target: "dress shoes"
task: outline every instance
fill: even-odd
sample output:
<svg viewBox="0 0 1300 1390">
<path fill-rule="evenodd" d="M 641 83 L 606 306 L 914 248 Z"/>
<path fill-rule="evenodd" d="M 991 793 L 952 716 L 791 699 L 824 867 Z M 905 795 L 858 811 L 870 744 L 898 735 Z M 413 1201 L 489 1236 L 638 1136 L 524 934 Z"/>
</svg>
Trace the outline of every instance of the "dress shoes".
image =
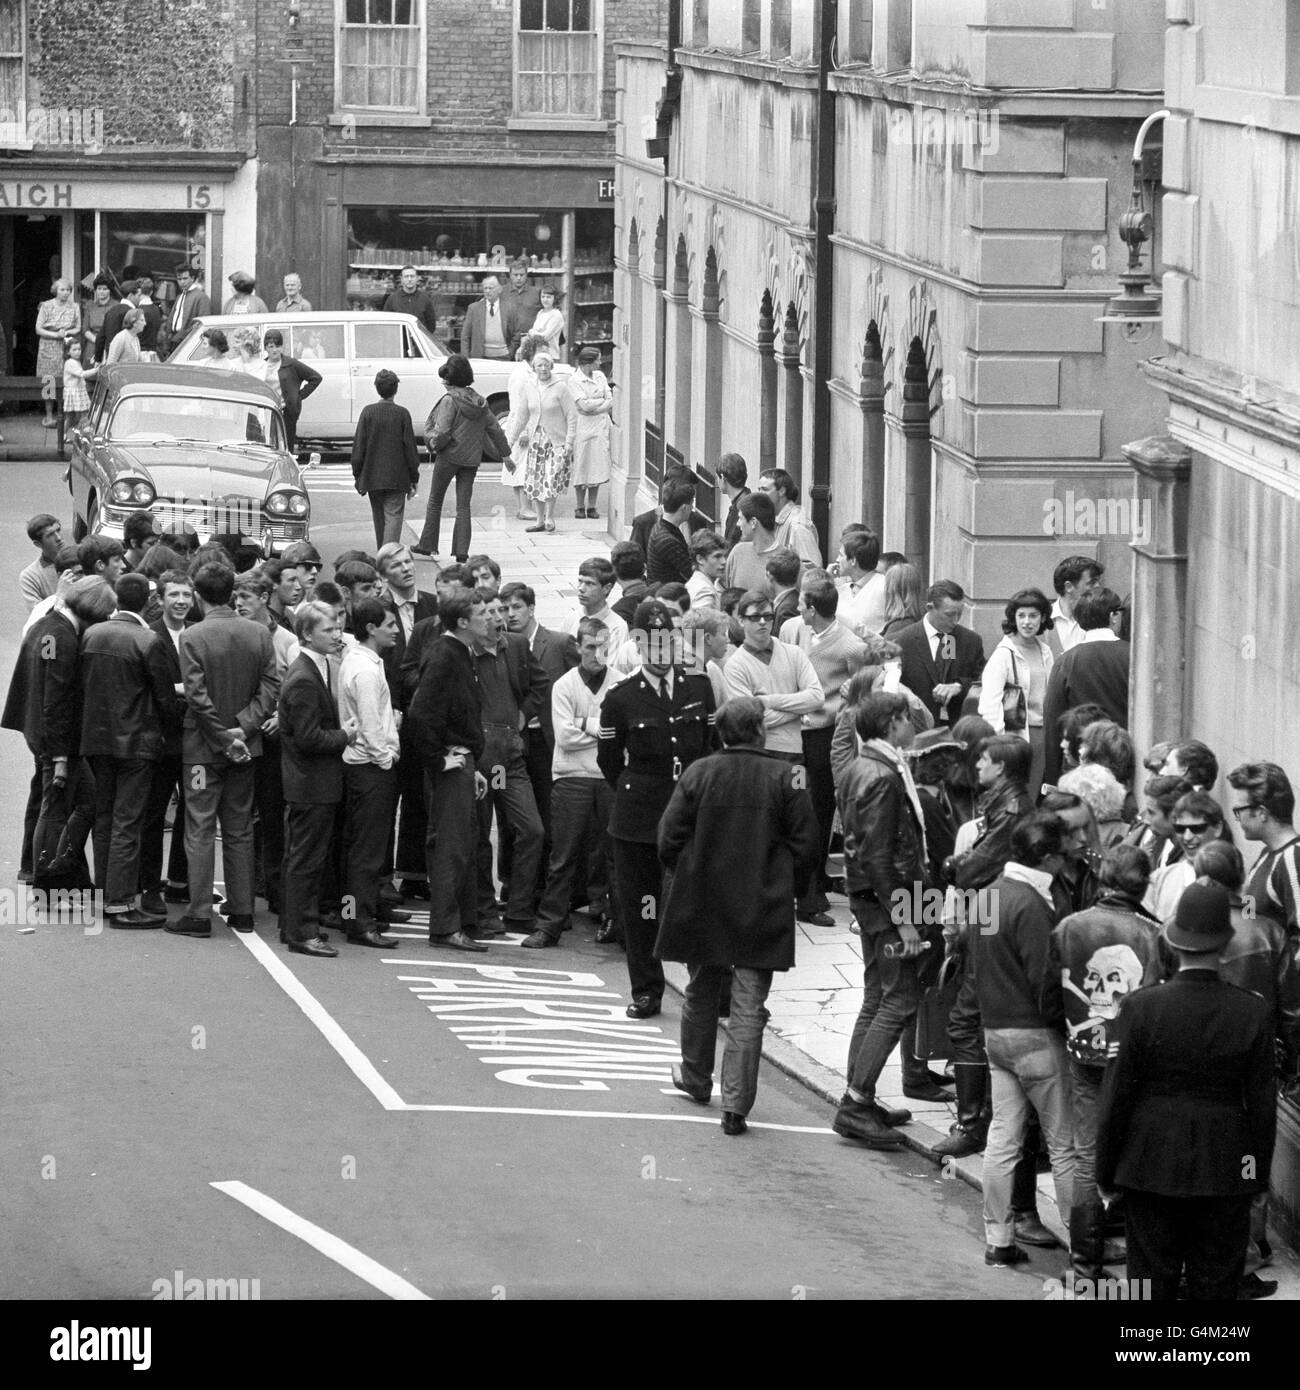
<svg viewBox="0 0 1300 1390">
<path fill-rule="evenodd" d="M 173 922 L 165 923 L 163 929 L 168 933 L 184 936 L 205 939 L 211 937 L 211 923 L 209 919 L 195 917 L 185 914 Z"/>
<path fill-rule="evenodd" d="M 396 938 L 388 938 L 381 935 L 378 930 L 372 928 L 364 932 L 356 932 L 346 935 L 347 943 L 379 949 L 392 949 L 400 945 Z"/>
<path fill-rule="evenodd" d="M 1241 1301 L 1251 1301 L 1271 1297 L 1278 1290 L 1278 1281 L 1264 1279 L 1254 1272 L 1243 1276 L 1239 1282 L 1237 1298 Z"/>
<path fill-rule="evenodd" d="M 721 1127 L 724 1134 L 733 1137 L 745 1134 L 748 1128 L 745 1116 L 736 1112 L 724 1111 L 721 1118 Z"/>
<path fill-rule="evenodd" d="M 708 1104 L 711 1098 L 712 1090 L 711 1086 L 707 1089 L 698 1089 L 688 1086 L 684 1079 L 681 1064 L 673 1063 L 671 1067 L 671 1077 L 673 1086 L 698 1104 Z"/>
<path fill-rule="evenodd" d="M 660 1014 L 661 1010 L 661 1004 L 659 1000 L 649 996 L 635 997 L 625 1011 L 627 1017 L 634 1019 L 647 1019 Z"/>
<path fill-rule="evenodd" d="M 843 1098 L 832 1124 L 833 1131 L 843 1137 L 852 1139 L 878 1149 L 896 1149 L 904 1146 L 904 1137 L 895 1129 L 884 1122 L 873 1106 L 855 1101 L 847 1093 Z"/>
<path fill-rule="evenodd" d="M 339 951 L 322 939 L 318 937 L 301 942 L 293 941 L 288 943 L 288 950 L 293 953 L 317 957 L 337 957 Z"/>
<path fill-rule="evenodd" d="M 441 563 L 440 558 L 436 552 L 416 546 L 410 547 L 412 554 L 425 559 L 430 559 Z"/>
<path fill-rule="evenodd" d="M 827 928 L 835 926 L 835 920 L 828 912 L 814 912 L 797 914 L 797 920 L 802 923 Z"/>
<path fill-rule="evenodd" d="M 443 936 L 430 936 L 429 941 L 430 946 L 447 948 L 476 953 L 486 953 L 489 948 L 485 943 L 474 939 L 461 929 L 451 934 Z"/>
<path fill-rule="evenodd" d="M 247 934 L 254 932 L 254 919 L 252 913 L 229 913 L 226 920 L 231 929 L 237 932 Z"/>
<path fill-rule="evenodd" d="M 594 939 L 597 944 L 607 944 L 616 941 L 614 920 L 606 918 L 595 932 Z"/>
<path fill-rule="evenodd" d="M 985 1246 L 984 1261 L 988 1266 L 1010 1267 L 1027 1262 L 1030 1258 L 1027 1252 L 1016 1245 L 1003 1247 Z"/>
<path fill-rule="evenodd" d="M 1059 1247 L 1061 1242 L 1042 1222 L 1037 1211 L 1014 1215 L 1015 1240 L 1023 1244 L 1048 1249 Z"/>
<path fill-rule="evenodd" d="M 132 907 L 124 911 L 110 913 L 106 911 L 103 918 L 107 926 L 118 929 L 161 929 L 167 921 L 165 912 L 161 914 L 146 912 L 139 908 Z"/>
<path fill-rule="evenodd" d="M 541 949 L 559 946 L 559 940 L 542 930 L 534 930 L 520 944 L 522 948 Z"/>
<path fill-rule="evenodd" d="M 407 923 L 411 920 L 412 914 L 388 903 L 381 901 L 375 915 L 378 922 L 395 925 Z"/>
<path fill-rule="evenodd" d="M 910 1123 L 913 1118 L 912 1112 L 905 1108 L 893 1108 L 876 1101 L 871 1104 L 872 1109 L 885 1124 L 896 1127 Z"/>
<path fill-rule="evenodd" d="M 904 1083 L 903 1090 L 904 1096 L 910 1099 L 925 1102 L 954 1102 L 955 1096 L 953 1092 L 945 1090 L 928 1079 L 915 1085 Z"/>
<path fill-rule="evenodd" d="M 506 929 L 499 919 L 489 917 L 481 920 L 473 926 L 462 928 L 465 934 L 475 940 L 490 940 L 504 937 Z"/>
<path fill-rule="evenodd" d="M 403 900 L 417 900 L 428 901 L 430 897 L 429 888 L 427 882 L 416 880 L 402 880 L 400 891 Z"/>
<path fill-rule="evenodd" d="M 540 533 L 545 532 L 547 528 L 544 523 L 539 521 L 524 528 L 526 533 Z"/>
<path fill-rule="evenodd" d="M 189 903 L 189 891 L 187 886 L 167 885 L 162 895 L 166 903 L 176 904 Z"/>
<path fill-rule="evenodd" d="M 506 916 L 502 922 L 503 931 L 511 933 L 521 933 L 526 935 L 532 933 L 536 927 L 536 917 L 518 918 L 513 918 Z"/>
<path fill-rule="evenodd" d="M 141 911 L 165 920 L 168 914 L 164 894 L 157 889 L 142 893 L 139 905 Z"/>
<path fill-rule="evenodd" d="M 391 881 L 387 881 L 380 885 L 379 894 L 379 901 L 390 906 L 400 907 L 403 901 L 403 895 L 398 889 L 394 887 Z"/>
</svg>

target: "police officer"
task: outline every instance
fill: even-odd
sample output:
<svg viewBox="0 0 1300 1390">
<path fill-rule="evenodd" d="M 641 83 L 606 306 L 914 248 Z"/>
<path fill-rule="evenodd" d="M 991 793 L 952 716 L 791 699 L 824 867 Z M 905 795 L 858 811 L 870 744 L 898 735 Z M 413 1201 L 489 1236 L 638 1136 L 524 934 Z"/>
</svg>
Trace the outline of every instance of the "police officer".
<svg viewBox="0 0 1300 1390">
<path fill-rule="evenodd" d="M 626 951 L 632 999 L 626 1015 L 641 1020 L 659 1014 L 664 986 L 663 967 L 654 955 L 663 880 L 657 849 L 658 823 L 685 768 L 698 758 L 716 750 L 712 685 L 706 675 L 685 673 L 677 658 L 671 608 L 653 598 L 637 606 L 632 625 L 643 658 L 640 670 L 608 692 L 602 706 L 597 756 L 600 770 L 615 792 L 609 831 L 612 839 L 617 906 Z"/>
</svg>

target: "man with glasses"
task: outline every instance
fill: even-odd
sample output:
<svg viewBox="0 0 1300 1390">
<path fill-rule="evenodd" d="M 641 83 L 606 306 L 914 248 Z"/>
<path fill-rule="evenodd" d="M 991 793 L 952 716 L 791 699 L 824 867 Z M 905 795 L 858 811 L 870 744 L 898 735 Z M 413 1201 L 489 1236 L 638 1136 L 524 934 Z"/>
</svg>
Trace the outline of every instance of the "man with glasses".
<svg viewBox="0 0 1300 1390">
<path fill-rule="evenodd" d="M 1295 797 L 1289 778 L 1279 765 L 1269 762 L 1244 763 L 1228 774 L 1233 814 L 1246 840 L 1261 842 L 1264 848 L 1251 870 L 1244 892 L 1245 899 L 1254 903 L 1256 910 L 1278 916 L 1285 924 L 1294 954 L 1300 929 L 1300 840 L 1293 823 Z"/>
<path fill-rule="evenodd" d="M 618 916 L 625 944 L 632 998 L 626 1015 L 637 1020 L 659 1014 L 664 985 L 663 965 L 654 957 L 664 876 L 657 849 L 658 824 L 687 765 L 716 748 L 714 697 L 706 675 L 685 672 L 677 662 L 672 608 L 654 599 L 639 605 L 632 624 L 644 651 L 641 668 L 607 693 L 601 706 L 597 760 L 602 774 L 615 791 L 608 829 L 612 840 Z M 766 604 L 766 596 L 753 596 Z"/>
<path fill-rule="evenodd" d="M 1154 873 L 1143 906 L 1161 922 L 1166 923 L 1173 918 L 1182 894 L 1196 876 L 1193 864 L 1197 850 L 1216 839 L 1226 839 L 1223 810 L 1213 797 L 1202 791 L 1192 791 L 1183 796 L 1174 806 L 1171 816 L 1174 837 L 1183 850 L 1184 858 Z"/>
<path fill-rule="evenodd" d="M 779 754 L 794 763 L 803 761 L 802 733 L 804 717 L 823 710 L 825 700 L 821 683 L 811 661 L 799 647 L 773 639 L 774 608 L 772 599 L 762 590 L 753 589 L 745 593 L 736 609 L 744 631 L 744 643 L 724 665 L 723 674 L 729 698 L 750 697 L 758 699 L 765 709 L 766 752 Z"/>
</svg>

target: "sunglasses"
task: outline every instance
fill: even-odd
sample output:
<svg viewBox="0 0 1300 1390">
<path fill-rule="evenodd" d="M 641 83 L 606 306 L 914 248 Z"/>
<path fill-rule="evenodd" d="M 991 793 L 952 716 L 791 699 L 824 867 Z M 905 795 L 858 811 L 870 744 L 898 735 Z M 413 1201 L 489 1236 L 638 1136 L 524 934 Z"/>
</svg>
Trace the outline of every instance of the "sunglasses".
<svg viewBox="0 0 1300 1390">
<path fill-rule="evenodd" d="M 774 612 L 766 612 L 762 613 L 749 613 L 742 616 L 742 621 L 757 622 L 764 622 L 769 623 L 773 621 L 774 616 Z"/>
<path fill-rule="evenodd" d="M 1191 823 L 1179 824 L 1174 826 L 1175 834 L 1181 836 L 1190 834 L 1197 835 L 1205 832 L 1209 827 L 1209 822 L 1201 822 L 1199 823 Z"/>
</svg>

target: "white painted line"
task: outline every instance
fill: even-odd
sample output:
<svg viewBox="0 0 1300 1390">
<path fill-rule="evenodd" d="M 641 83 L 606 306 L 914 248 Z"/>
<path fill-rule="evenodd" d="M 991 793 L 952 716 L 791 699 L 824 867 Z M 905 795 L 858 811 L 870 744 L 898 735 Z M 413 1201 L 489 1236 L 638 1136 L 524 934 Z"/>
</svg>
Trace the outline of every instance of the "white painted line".
<svg viewBox="0 0 1300 1390">
<path fill-rule="evenodd" d="M 394 1089 L 326 1010 L 277 955 L 271 946 L 254 933 L 236 933 L 238 938 L 323 1035 L 353 1073 L 387 1111 L 400 1111 L 408 1108 Z"/>
<path fill-rule="evenodd" d="M 404 1107 L 408 1111 L 474 1114 L 495 1114 L 521 1116 L 616 1120 L 627 1121 L 644 1120 L 718 1125 L 722 1111 L 716 1111 L 712 1115 L 690 1114 L 623 1112 L 603 1112 L 538 1108 L 429 1104 L 409 1104 Z M 835 1132 L 828 1127 L 792 1125 L 751 1121 L 748 1127 L 791 1133 L 830 1135 Z"/>
<path fill-rule="evenodd" d="M 404 1279 L 343 1240 L 293 1212 L 278 1202 L 241 1181 L 212 1181 L 211 1186 L 240 1202 L 256 1213 L 302 1241 L 392 1299 L 411 1301 L 432 1301 L 429 1296 Z"/>
</svg>

